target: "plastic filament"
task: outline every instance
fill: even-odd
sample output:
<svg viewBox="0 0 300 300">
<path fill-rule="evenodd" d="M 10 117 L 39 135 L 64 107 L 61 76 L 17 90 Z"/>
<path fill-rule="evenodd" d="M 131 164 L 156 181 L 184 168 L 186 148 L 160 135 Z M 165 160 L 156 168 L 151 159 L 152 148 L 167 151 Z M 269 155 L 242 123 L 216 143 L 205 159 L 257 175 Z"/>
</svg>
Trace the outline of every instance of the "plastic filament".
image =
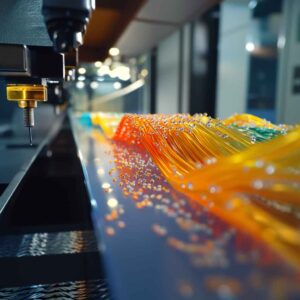
<svg viewBox="0 0 300 300">
<path fill-rule="evenodd" d="M 257 237 L 264 240 L 292 263 L 299 265 L 300 235 L 300 127 L 277 126 L 257 117 L 249 115 L 237 115 L 222 121 L 204 115 L 127 115 L 123 116 L 118 127 L 113 129 L 113 139 L 146 149 L 167 180 L 177 189 L 186 194 L 192 199 L 210 210 L 228 222 L 251 233 Z"/>
</svg>

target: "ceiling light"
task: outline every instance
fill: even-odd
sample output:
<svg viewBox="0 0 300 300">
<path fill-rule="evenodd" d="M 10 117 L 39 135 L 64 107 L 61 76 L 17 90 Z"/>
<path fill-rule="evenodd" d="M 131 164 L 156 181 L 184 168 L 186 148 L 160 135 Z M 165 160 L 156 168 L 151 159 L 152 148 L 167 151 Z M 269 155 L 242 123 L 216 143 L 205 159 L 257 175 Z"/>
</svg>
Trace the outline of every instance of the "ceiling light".
<svg viewBox="0 0 300 300">
<path fill-rule="evenodd" d="M 255 50 L 255 44 L 252 42 L 247 42 L 245 47 L 248 52 L 251 52 Z"/>
<path fill-rule="evenodd" d="M 130 68 L 124 65 L 120 65 L 118 66 L 114 69 L 114 73 L 116 76 L 117 77 L 122 80 L 125 81 L 129 80 L 131 76 L 130 75 Z"/>
<path fill-rule="evenodd" d="M 115 90 L 116 89 L 117 90 L 121 88 L 122 87 L 121 83 L 117 81 L 118 82 L 114 82 L 113 86 Z"/>
<path fill-rule="evenodd" d="M 79 89 L 83 89 L 85 87 L 85 83 L 81 81 L 79 81 L 76 83 L 76 87 Z"/>
<path fill-rule="evenodd" d="M 86 69 L 82 67 L 78 69 L 78 73 L 82 75 L 86 73 Z"/>
<path fill-rule="evenodd" d="M 90 87 L 93 89 L 97 89 L 99 85 L 99 83 L 95 81 L 93 81 L 90 83 Z"/>
<path fill-rule="evenodd" d="M 100 67 L 102 66 L 102 62 L 101 61 L 97 61 L 94 63 L 95 67 L 101 68 Z"/>
<path fill-rule="evenodd" d="M 120 50 L 118 48 L 114 47 L 112 48 L 110 48 L 109 51 L 109 55 L 112 56 L 118 56 L 120 54 Z"/>
<path fill-rule="evenodd" d="M 257 0 L 251 0 L 248 5 L 250 9 L 255 9 L 255 7 L 256 7 L 258 3 L 257 4 Z"/>
<path fill-rule="evenodd" d="M 130 77 L 130 73 L 123 73 L 125 74 L 120 74 L 118 75 L 119 79 L 123 81 L 127 81 L 130 80 L 131 76 Z"/>
<path fill-rule="evenodd" d="M 143 69 L 142 71 L 141 69 L 141 76 L 143 77 L 147 77 L 149 72 L 148 71 L 147 69 Z"/>
<path fill-rule="evenodd" d="M 281 35 L 280 35 L 277 42 L 277 46 L 279 49 L 283 49 L 285 46 L 286 40 L 285 36 Z"/>
<path fill-rule="evenodd" d="M 104 65 L 102 67 L 98 69 L 97 74 L 100 76 L 108 75 L 110 72 L 110 68 L 108 66 Z"/>
<path fill-rule="evenodd" d="M 112 59 L 109 57 L 105 59 L 104 64 L 104 65 L 108 65 L 108 66 L 112 64 Z"/>
<path fill-rule="evenodd" d="M 112 78 L 116 78 L 117 76 L 117 72 L 116 74 L 115 70 L 111 70 L 109 74 L 110 77 Z"/>
</svg>

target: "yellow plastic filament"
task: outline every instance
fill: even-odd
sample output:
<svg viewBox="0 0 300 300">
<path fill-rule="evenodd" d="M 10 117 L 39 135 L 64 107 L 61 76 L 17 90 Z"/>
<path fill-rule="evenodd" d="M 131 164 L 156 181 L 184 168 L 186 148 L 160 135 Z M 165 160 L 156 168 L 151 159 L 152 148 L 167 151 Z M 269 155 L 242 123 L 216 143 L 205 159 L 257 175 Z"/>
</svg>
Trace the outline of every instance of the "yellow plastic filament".
<svg viewBox="0 0 300 300">
<path fill-rule="evenodd" d="M 150 154 L 169 182 L 175 187 L 229 222 L 252 233 L 266 241 L 292 262 L 300 263 L 300 235 L 299 231 L 300 219 L 300 127 L 285 134 L 287 127 L 277 126 L 254 116 L 242 115 L 224 121 L 220 121 L 210 118 L 206 115 L 197 115 L 193 117 L 186 115 L 126 115 L 122 119 L 113 139 L 126 142 L 146 149 Z M 283 135 L 263 143 L 257 143 L 246 133 L 233 126 L 246 126 L 276 130 L 278 135 Z"/>
</svg>

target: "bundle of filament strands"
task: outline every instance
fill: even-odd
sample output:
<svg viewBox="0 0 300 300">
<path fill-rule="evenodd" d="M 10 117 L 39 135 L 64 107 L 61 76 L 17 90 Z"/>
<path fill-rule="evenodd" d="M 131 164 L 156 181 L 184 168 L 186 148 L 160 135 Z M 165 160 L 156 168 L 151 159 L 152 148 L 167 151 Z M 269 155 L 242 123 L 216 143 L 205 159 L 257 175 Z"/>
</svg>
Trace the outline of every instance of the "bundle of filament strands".
<svg viewBox="0 0 300 300">
<path fill-rule="evenodd" d="M 243 229 L 264 240 L 292 263 L 298 267 L 300 260 L 300 127 L 277 126 L 257 117 L 249 115 L 237 115 L 222 121 L 211 118 L 206 115 L 124 115 L 115 131 L 113 139 L 146 149 L 171 185 L 224 219 L 238 227 Z"/>
</svg>

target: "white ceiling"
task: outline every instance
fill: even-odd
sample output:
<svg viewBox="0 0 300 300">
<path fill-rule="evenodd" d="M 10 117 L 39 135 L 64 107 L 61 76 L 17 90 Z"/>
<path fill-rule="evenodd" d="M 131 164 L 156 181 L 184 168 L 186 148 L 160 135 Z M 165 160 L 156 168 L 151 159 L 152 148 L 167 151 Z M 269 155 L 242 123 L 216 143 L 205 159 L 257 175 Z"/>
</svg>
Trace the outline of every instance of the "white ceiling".
<svg viewBox="0 0 300 300">
<path fill-rule="evenodd" d="M 190 18 L 194 13 L 196 11 L 203 5 L 204 0 L 149 0 L 144 6 L 138 14 L 137 18 L 145 19 L 158 20 L 168 22 L 181 23 Z"/>
<path fill-rule="evenodd" d="M 142 8 L 135 18 L 127 28 L 119 40 L 116 46 L 120 49 L 122 54 L 126 56 L 133 56 L 147 52 L 154 47 L 163 39 L 176 30 L 179 26 L 188 21 L 193 19 L 212 6 L 216 3 L 220 2 L 220 0 L 148 0 Z"/>
<path fill-rule="evenodd" d="M 176 27 L 168 25 L 161 25 L 154 23 L 146 23 L 137 21 L 133 21 L 128 27 L 123 34 L 119 40 L 117 46 L 120 50 L 122 55 L 129 56 L 133 56 L 144 53 L 156 46 L 158 42 L 167 36 L 174 31 Z"/>
</svg>

